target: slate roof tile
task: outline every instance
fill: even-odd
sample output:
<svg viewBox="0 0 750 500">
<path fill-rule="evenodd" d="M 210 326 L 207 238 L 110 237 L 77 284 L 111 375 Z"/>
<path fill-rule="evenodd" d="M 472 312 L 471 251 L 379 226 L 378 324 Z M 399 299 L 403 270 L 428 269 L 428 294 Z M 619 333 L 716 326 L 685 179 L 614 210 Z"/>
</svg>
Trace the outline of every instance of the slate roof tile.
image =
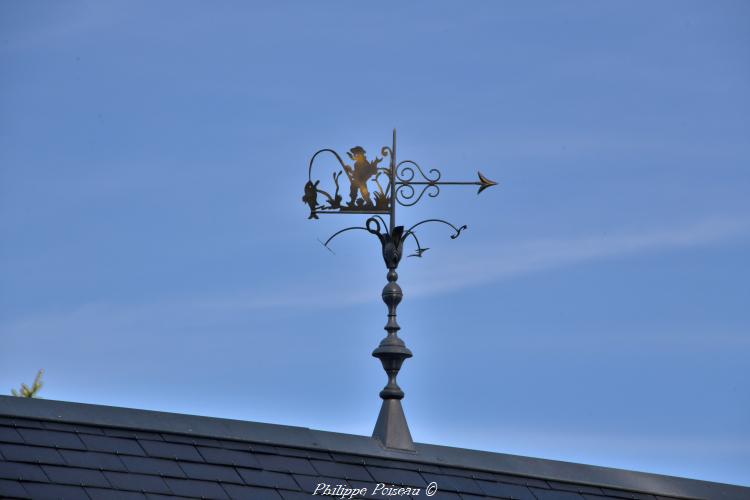
<svg viewBox="0 0 750 500">
<path fill-rule="evenodd" d="M 62 457 L 58 451 L 52 448 L 12 444 L 0 444 L 0 451 L 6 460 L 12 461 L 38 463 L 53 464 L 59 464 L 64 465 L 65 463 Z"/>
<path fill-rule="evenodd" d="M 57 431 L 42 429 L 27 429 L 19 428 L 18 431 L 21 435 L 27 444 L 57 448 L 78 449 L 86 449 L 83 443 L 75 433 Z"/>
<path fill-rule="evenodd" d="M 206 481 L 202 481 L 187 479 L 165 478 L 165 480 L 171 490 L 178 495 L 224 500 L 229 498 L 222 486 L 216 482 Z"/>
<path fill-rule="evenodd" d="M 345 479 L 349 479 L 365 481 L 372 481 L 372 477 L 364 466 L 360 465 L 341 463 L 329 461 L 312 460 L 311 463 L 317 472 L 322 475 Z"/>
<path fill-rule="evenodd" d="M 199 446 L 198 451 L 206 462 L 211 463 L 239 466 L 254 468 L 261 468 L 260 462 L 257 459 L 254 454 L 248 451 L 230 450 L 218 448 L 204 447 Z"/>
<path fill-rule="evenodd" d="M 21 480 L 46 482 L 49 480 L 39 465 L 13 462 L 0 462 L 0 478 L 15 480 Z"/>
<path fill-rule="evenodd" d="M 422 476 L 427 483 L 435 482 L 439 487 L 439 491 L 447 491 L 464 492 L 474 494 L 483 494 L 483 490 L 478 485 L 475 480 L 466 477 L 452 476 L 442 474 L 422 473 Z"/>
<path fill-rule="evenodd" d="M 546 481 L 540 479 L 521 476 L 502 474 L 492 474 L 492 480 L 500 482 L 510 483 L 522 485 L 530 487 L 535 487 L 544 489 L 548 489 L 550 487 Z"/>
<path fill-rule="evenodd" d="M 539 500 L 584 500 L 584 498 L 581 494 L 574 492 L 565 491 L 557 490 L 548 490 L 536 488 L 530 488 L 535 497 Z"/>
<path fill-rule="evenodd" d="M 268 445 L 260 443 L 251 443 L 251 449 L 256 452 L 261 453 L 272 454 L 274 455 L 278 453 L 275 446 Z"/>
<path fill-rule="evenodd" d="M 22 418 L 18 418 L 0 417 L 0 425 L 3 425 L 13 427 L 43 428 L 44 427 L 41 421 L 35 420 Z"/>
<path fill-rule="evenodd" d="M 224 488 L 228 495 L 233 499 L 271 500 L 282 500 L 280 493 L 273 489 L 248 486 L 243 486 L 231 484 L 225 484 Z"/>
<path fill-rule="evenodd" d="M 106 471 L 102 472 L 114 488 L 132 491 L 163 493 L 167 494 L 171 492 L 164 480 L 158 476 L 133 473 L 113 472 Z"/>
<path fill-rule="evenodd" d="M 281 455 L 312 459 L 331 460 L 331 457 L 329 453 L 316 450 L 310 450 L 297 448 L 283 447 L 278 446 L 274 448 L 276 448 L 277 452 Z"/>
<path fill-rule="evenodd" d="M 292 490 L 298 490 L 299 486 L 290 475 L 276 472 L 252 469 L 237 468 L 237 470 L 246 484 L 253 486 L 257 486 L 273 488 L 282 488 Z"/>
<path fill-rule="evenodd" d="M 473 479 L 482 479 L 486 481 L 498 481 L 497 475 L 488 473 L 483 471 L 479 470 L 477 471 L 471 471 L 468 475 L 463 477 L 469 477 Z"/>
<path fill-rule="evenodd" d="M 90 500 L 83 488 L 76 486 L 42 483 L 34 483 L 31 482 L 22 484 L 33 500 Z"/>
<path fill-rule="evenodd" d="M 149 500 L 189 500 L 196 497 L 183 497 L 176 495 L 161 495 L 157 493 L 146 493 L 146 497 Z"/>
<path fill-rule="evenodd" d="M 183 435 L 162 433 L 161 436 L 164 441 L 177 443 L 215 447 L 221 447 L 219 440 L 200 437 L 198 436 L 187 436 Z"/>
<path fill-rule="evenodd" d="M 110 487 L 110 483 L 105 478 L 101 472 L 97 470 L 79 468 L 67 466 L 59 466 L 43 465 L 42 469 L 51 482 L 84 486 Z"/>
<path fill-rule="evenodd" d="M 315 476 L 297 475 L 293 475 L 294 479 L 302 490 L 304 492 L 309 494 L 313 493 L 319 484 L 323 483 L 333 485 L 341 484 L 348 488 L 350 482 L 343 479 L 323 476 Z"/>
<path fill-rule="evenodd" d="M 337 462 L 350 463 L 364 465 L 366 464 L 365 457 L 358 455 L 354 455 L 339 453 L 331 453 L 331 457 Z"/>
<path fill-rule="evenodd" d="M 123 455 L 120 458 L 128 471 L 133 472 L 181 478 L 186 477 L 181 467 L 175 461 L 149 457 L 129 456 Z"/>
<path fill-rule="evenodd" d="M 145 440 L 139 440 L 140 445 L 146 452 L 148 456 L 155 457 L 168 458 L 178 460 L 186 460 L 190 461 L 203 462 L 203 458 L 198 452 L 196 447 L 192 445 Z"/>
<path fill-rule="evenodd" d="M 470 477 L 472 473 L 477 472 L 462 468 L 452 467 L 441 465 L 440 468 L 440 472 L 451 475 L 467 477 Z"/>
<path fill-rule="evenodd" d="M 250 443 L 244 441 L 226 440 L 219 440 L 221 448 L 234 450 L 247 451 L 252 452 L 253 449 Z"/>
<path fill-rule="evenodd" d="M 29 494 L 26 491 L 23 487 L 20 482 L 11 480 L 0 479 L 0 498 L 30 498 Z"/>
<path fill-rule="evenodd" d="M 160 434 L 144 431 L 139 431 L 130 429 L 108 428 L 103 428 L 103 432 L 108 436 L 125 438 L 130 439 L 144 439 L 158 441 L 163 439 Z"/>
<path fill-rule="evenodd" d="M 127 491 L 96 488 L 84 488 L 86 492 L 92 500 L 146 500 L 147 498 L 145 494 L 138 492 Z M 174 500 L 174 497 L 168 497 L 172 500 Z"/>
<path fill-rule="evenodd" d="M 365 467 L 375 480 L 375 481 L 395 485 L 404 485 L 424 488 L 427 484 L 420 474 L 416 472 L 407 470 L 369 466 Z"/>
<path fill-rule="evenodd" d="M 264 469 L 285 472 L 304 474 L 316 474 L 309 460 L 295 457 L 288 457 L 276 455 L 258 454 L 256 456 Z"/>
<path fill-rule="evenodd" d="M 310 494 L 297 491 L 291 491 L 281 490 L 278 492 L 284 500 L 310 500 Z"/>
<path fill-rule="evenodd" d="M 414 467 L 411 469 L 419 472 L 438 473 L 442 472 L 440 468 L 434 465 L 421 463 L 418 463 L 409 465 L 403 468 L 407 468 Z"/>
<path fill-rule="evenodd" d="M 461 500 L 461 496 L 455 493 L 438 490 L 434 495 L 428 498 L 436 500 Z M 425 491 L 423 490 L 420 495 L 425 495 Z"/>
<path fill-rule="evenodd" d="M 637 500 L 655 500 L 655 496 L 653 495 L 627 491 L 615 489 L 605 488 L 601 488 L 604 494 L 620 498 L 630 499 Z"/>
<path fill-rule="evenodd" d="M 120 458 L 116 455 L 104 453 L 96 452 L 72 450 L 59 450 L 60 454 L 68 465 L 87 468 L 117 471 L 123 471 L 127 470 Z"/>
<path fill-rule="evenodd" d="M 215 481 L 243 484 L 243 481 L 235 469 L 228 466 L 209 464 L 186 462 L 179 462 L 180 468 L 184 471 L 186 476 L 190 478 Z"/>
<path fill-rule="evenodd" d="M 380 459 L 381 458 L 366 457 L 364 460 L 367 466 L 368 465 L 413 470 L 413 471 L 422 472 L 438 473 L 442 472 L 440 467 L 434 465 L 416 462 L 400 461 Z"/>
<path fill-rule="evenodd" d="M 188 497 L 172 495 L 164 495 L 152 493 L 145 493 L 147 500 L 191 500 L 196 497 Z"/>
<path fill-rule="evenodd" d="M 118 454 L 138 455 L 143 456 L 145 454 L 138 442 L 132 439 L 127 439 L 116 437 L 89 435 L 83 434 L 79 437 L 84 443 L 89 451 L 97 451 Z"/>
<path fill-rule="evenodd" d="M 473 479 L 479 479 L 491 481 L 497 481 L 498 479 L 496 474 L 488 473 L 490 472 L 450 468 L 440 467 L 440 470 L 435 472 L 445 473 L 451 475 L 457 475 L 461 477 L 469 477 Z"/>
<path fill-rule="evenodd" d="M 44 428 L 47 429 L 62 431 L 76 433 L 85 433 L 102 435 L 103 431 L 101 428 L 84 425 L 59 422 L 54 422 L 44 421 L 42 423 Z"/>
<path fill-rule="evenodd" d="M 477 484 L 484 493 L 489 496 L 494 496 L 504 498 L 510 498 L 518 500 L 536 500 L 536 498 L 528 487 L 523 485 L 503 483 L 485 481 L 483 480 L 476 480 Z"/>
<path fill-rule="evenodd" d="M 24 442 L 19 432 L 15 428 L 6 426 L 0 426 L 0 442 L 13 443 L 22 443 Z"/>
<path fill-rule="evenodd" d="M 584 493 L 588 494 L 601 495 L 603 494 L 601 488 L 585 485 L 572 483 L 568 483 L 553 481 L 547 481 L 550 487 L 550 488 L 559 490 L 570 491 L 579 493 L 584 494 Z"/>
</svg>

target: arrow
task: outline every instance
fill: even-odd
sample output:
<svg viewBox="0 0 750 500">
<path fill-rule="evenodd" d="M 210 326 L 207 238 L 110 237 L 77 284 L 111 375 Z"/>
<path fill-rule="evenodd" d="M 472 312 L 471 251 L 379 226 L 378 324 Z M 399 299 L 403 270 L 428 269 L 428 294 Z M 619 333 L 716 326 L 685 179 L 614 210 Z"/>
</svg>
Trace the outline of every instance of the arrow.
<svg viewBox="0 0 750 500">
<path fill-rule="evenodd" d="M 497 182 L 491 180 L 486 177 L 479 171 L 477 171 L 479 181 L 402 181 L 395 183 L 398 185 L 424 185 L 428 186 L 433 185 L 478 185 L 479 187 L 477 194 L 481 193 L 484 190 L 492 186 L 497 185 Z"/>
</svg>

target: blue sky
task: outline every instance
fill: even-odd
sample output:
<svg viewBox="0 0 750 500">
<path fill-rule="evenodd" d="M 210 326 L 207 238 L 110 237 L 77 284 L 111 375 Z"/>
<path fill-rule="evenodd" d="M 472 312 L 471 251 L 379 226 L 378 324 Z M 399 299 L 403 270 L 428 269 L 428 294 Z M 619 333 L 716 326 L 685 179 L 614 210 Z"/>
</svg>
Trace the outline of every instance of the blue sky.
<svg viewBox="0 0 750 500">
<path fill-rule="evenodd" d="M 46 368 L 45 398 L 237 418 L 361 434 L 372 432 L 386 375 L 370 353 L 384 334 L 385 309 L 378 296 L 386 277 L 376 241 L 364 233 L 350 233 L 334 242 L 335 257 L 317 242 L 343 226 L 363 223 L 356 215 L 309 221 L 301 199 L 309 156 L 321 147 L 380 149 L 398 127 L 400 156 L 443 171 L 444 178 L 467 179 L 479 169 L 501 184 L 476 198 L 473 189 L 453 189 L 399 213 L 405 224 L 440 216 L 470 227 L 454 242 L 440 226 L 419 234 L 429 252 L 400 266 L 402 336 L 415 354 L 400 373 L 405 409 L 415 440 L 750 485 L 750 267 L 750 5 L 746 2 L 388 2 L 384 3 L 162 2 L 2 2 L 0 8 L 0 387 L 4 393 Z"/>
</svg>

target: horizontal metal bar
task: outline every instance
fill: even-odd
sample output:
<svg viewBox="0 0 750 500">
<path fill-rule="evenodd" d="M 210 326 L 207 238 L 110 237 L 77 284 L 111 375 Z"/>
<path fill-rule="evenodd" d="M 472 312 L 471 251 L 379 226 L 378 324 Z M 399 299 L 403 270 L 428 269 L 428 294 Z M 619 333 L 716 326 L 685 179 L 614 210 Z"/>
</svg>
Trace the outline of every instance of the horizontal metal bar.
<svg viewBox="0 0 750 500">
<path fill-rule="evenodd" d="M 412 182 L 408 181 L 406 182 L 402 181 L 398 181 L 395 185 L 480 185 L 484 184 L 480 181 L 436 181 L 432 182 L 428 181 L 418 181 Z"/>
<path fill-rule="evenodd" d="M 389 210 L 368 211 L 366 210 L 353 210 L 331 211 L 322 211 L 318 210 L 320 211 L 315 211 L 316 214 L 390 214 Z"/>
</svg>

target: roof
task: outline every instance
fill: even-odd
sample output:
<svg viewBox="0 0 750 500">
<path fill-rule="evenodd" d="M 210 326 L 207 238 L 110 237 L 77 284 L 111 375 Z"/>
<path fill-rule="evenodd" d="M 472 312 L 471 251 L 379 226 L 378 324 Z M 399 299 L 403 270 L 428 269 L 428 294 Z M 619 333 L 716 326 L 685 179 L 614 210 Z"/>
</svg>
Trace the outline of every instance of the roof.
<svg viewBox="0 0 750 500">
<path fill-rule="evenodd" d="M 42 498 L 87 499 L 228 498 L 289 500 L 309 498 L 320 483 L 330 485 L 332 494 L 337 486 L 354 489 L 366 488 L 370 499 L 378 483 L 421 489 L 414 498 L 427 498 L 425 488 L 433 481 L 439 487 L 435 499 L 603 500 L 608 499 L 666 500 L 676 498 L 750 499 L 750 488 L 653 474 L 418 443 L 414 453 L 385 449 L 373 438 L 278 425 L 76 403 L 0 396 L 0 498 Z"/>
</svg>

